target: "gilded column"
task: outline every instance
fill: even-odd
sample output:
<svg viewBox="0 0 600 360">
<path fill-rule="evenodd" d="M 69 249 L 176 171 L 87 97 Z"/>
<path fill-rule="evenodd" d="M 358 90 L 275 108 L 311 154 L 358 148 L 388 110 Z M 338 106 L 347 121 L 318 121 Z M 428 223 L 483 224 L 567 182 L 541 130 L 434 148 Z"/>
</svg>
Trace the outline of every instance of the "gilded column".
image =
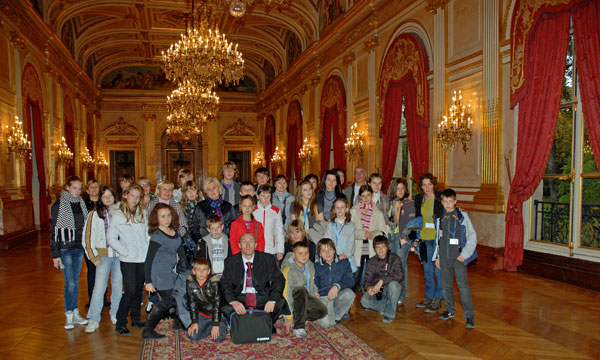
<svg viewBox="0 0 600 360">
<path fill-rule="evenodd" d="M 22 87 L 22 72 L 23 68 L 21 62 L 21 53 L 25 47 L 25 41 L 17 32 L 10 32 L 11 37 L 10 40 L 13 46 L 14 53 L 14 67 L 16 91 L 16 114 L 23 123 L 24 129 L 28 128 L 26 124 L 27 120 L 24 115 L 23 110 Z M 21 187 L 25 187 L 25 167 L 24 162 L 22 162 L 13 157 L 14 175 L 14 186 L 18 189 L 19 193 L 18 195 L 21 200 L 23 196 Z"/>
<path fill-rule="evenodd" d="M 368 127 L 366 132 L 367 138 L 365 151 L 368 159 L 376 159 L 372 162 L 368 161 L 364 161 L 364 157 L 357 162 L 363 162 L 362 164 L 369 173 L 374 172 L 377 167 L 377 162 L 381 159 L 377 155 L 377 140 L 378 136 L 377 115 L 377 106 L 376 85 L 377 69 L 376 49 L 379 44 L 379 40 L 377 35 L 373 35 L 372 37 L 365 41 L 363 45 L 368 54 L 368 102 L 369 106 L 368 115 Z"/>
<path fill-rule="evenodd" d="M 434 72 L 433 85 L 433 104 L 430 122 L 430 129 L 432 138 L 433 160 L 432 172 L 437 178 L 440 184 L 446 184 L 446 173 L 447 155 L 441 144 L 435 137 L 438 123 L 442 120 L 446 110 L 446 71 L 445 67 L 446 61 L 446 42 L 445 19 L 445 9 L 442 7 L 437 9 L 434 15 L 434 31 L 433 54 L 433 68 Z"/>
<path fill-rule="evenodd" d="M 154 174 L 156 173 L 156 164 L 155 153 L 154 148 L 156 136 L 156 114 L 150 113 L 146 113 L 142 116 L 144 116 L 145 124 L 144 123 L 145 132 L 144 130 L 145 137 L 144 141 L 146 150 L 143 157 L 145 162 L 145 172 L 141 174 L 141 175 L 152 179 Z"/>
<path fill-rule="evenodd" d="M 353 124 L 353 75 L 355 56 L 355 52 L 350 52 L 345 55 L 343 60 L 343 64 L 346 68 L 346 73 L 347 73 L 345 86 L 346 96 L 346 129 L 350 128 L 349 124 Z"/>
</svg>

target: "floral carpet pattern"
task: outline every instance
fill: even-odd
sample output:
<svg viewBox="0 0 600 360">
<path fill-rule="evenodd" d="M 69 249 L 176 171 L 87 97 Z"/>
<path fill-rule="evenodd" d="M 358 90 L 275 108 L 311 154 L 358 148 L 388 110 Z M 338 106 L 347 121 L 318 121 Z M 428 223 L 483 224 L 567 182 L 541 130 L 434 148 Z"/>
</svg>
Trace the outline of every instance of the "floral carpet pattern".
<svg viewBox="0 0 600 360">
<path fill-rule="evenodd" d="M 326 329 L 313 322 L 308 323 L 306 328 L 308 336 L 306 339 L 299 339 L 290 334 L 284 334 L 282 321 L 276 324 L 278 334 L 274 334 L 271 342 L 239 345 L 233 344 L 229 335 L 223 342 L 217 343 L 207 339 L 193 342 L 188 339 L 185 331 L 171 331 L 172 321 L 162 321 L 156 331 L 167 336 L 164 340 L 144 340 L 141 356 L 142 360 L 185 359 L 243 359 L 247 360 L 258 359 L 383 359 L 383 357 L 342 324 Z"/>
</svg>

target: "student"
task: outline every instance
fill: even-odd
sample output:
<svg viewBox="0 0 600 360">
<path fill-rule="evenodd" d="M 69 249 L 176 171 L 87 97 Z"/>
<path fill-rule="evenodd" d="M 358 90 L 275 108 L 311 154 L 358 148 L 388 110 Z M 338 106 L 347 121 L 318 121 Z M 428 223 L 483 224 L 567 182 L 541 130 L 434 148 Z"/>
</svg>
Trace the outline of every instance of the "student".
<svg viewBox="0 0 600 360">
<path fill-rule="evenodd" d="M 83 245 L 86 255 L 96 268 L 95 279 L 95 283 L 90 303 L 90 307 L 87 316 L 89 322 L 85 330 L 86 333 L 91 333 L 98 329 L 101 318 L 101 311 L 105 302 L 106 292 L 109 274 L 111 278 L 111 299 L 109 315 L 113 324 L 116 324 L 116 316 L 119 304 L 122 294 L 122 277 L 119 258 L 113 249 L 108 246 L 106 238 L 108 228 L 111 221 L 111 217 L 110 212 L 118 208 L 115 204 L 116 194 L 110 187 L 104 186 L 99 193 L 101 194 L 99 206 L 89 214 L 84 230 Z"/>
<path fill-rule="evenodd" d="M 401 283 L 404 276 L 402 270 L 401 260 L 397 255 L 390 252 L 387 239 L 384 235 L 379 235 L 374 238 L 373 244 L 376 254 L 367 261 L 364 282 L 366 291 L 361 298 L 361 305 L 366 309 L 370 309 L 382 312 L 384 316 L 383 323 L 389 323 L 394 320 L 396 311 L 397 304 L 401 291 Z"/>
<path fill-rule="evenodd" d="M 78 176 L 69 176 L 58 200 L 51 206 L 51 221 L 50 250 L 54 267 L 63 272 L 65 283 L 64 287 L 65 329 L 73 329 L 75 324 L 85 325 L 89 322 L 80 316 L 77 306 L 79 283 L 84 251 L 82 247 L 83 230 L 88 214 L 84 201 L 81 196 L 82 182 Z"/>
<path fill-rule="evenodd" d="M 168 314 L 170 308 L 176 305 L 172 293 L 177 273 L 172 270 L 176 268 L 187 269 L 187 265 L 182 240 L 177 230 L 179 226 L 179 219 L 175 210 L 167 204 L 159 203 L 153 209 L 149 216 L 148 223 L 148 232 L 151 236 L 147 252 L 144 269 L 145 273 L 145 290 L 151 293 L 158 292 L 160 301 L 154 305 L 142 333 L 142 339 L 161 339 L 166 336 L 156 332 L 155 328 L 163 317 Z"/>
<path fill-rule="evenodd" d="M 474 313 L 466 266 L 476 253 L 477 238 L 475 230 L 466 212 L 462 212 L 456 208 L 456 192 L 452 189 L 445 189 L 441 195 L 441 201 L 445 211 L 444 216 L 436 220 L 437 224 L 436 247 L 432 258 L 441 273 L 445 311 L 438 317 L 443 320 L 447 320 L 455 316 L 455 311 L 453 291 L 453 282 L 455 277 L 460 297 L 464 311 L 463 315 L 466 321 L 466 328 L 474 328 Z"/>
<path fill-rule="evenodd" d="M 255 195 L 256 191 L 254 183 L 253 183 L 249 181 L 245 181 L 241 183 L 240 188 L 240 198 L 246 195 L 249 195 L 253 197 L 256 203 L 257 200 Z M 239 202 L 233 207 L 236 220 L 241 214 L 240 207 Z"/>
<path fill-rule="evenodd" d="M 349 311 L 354 302 L 355 294 L 352 290 L 354 286 L 354 277 L 348 259 L 342 259 L 337 256 L 334 241 L 328 238 L 324 238 L 319 241 L 317 247 L 319 255 L 319 260 L 314 264 L 315 268 L 315 282 L 320 296 L 319 300 L 324 303 L 327 309 L 327 316 L 316 321 L 322 326 L 326 328 L 330 327 L 338 323 L 342 320 L 347 320 L 350 318 Z"/>
<path fill-rule="evenodd" d="M 284 258 L 281 264 L 282 269 L 287 262 L 293 261 L 292 256 L 292 251 L 293 245 L 297 242 L 302 242 L 306 243 L 309 247 L 309 258 L 314 264 L 316 256 L 316 245 L 311 241 L 307 240 L 306 233 L 303 227 L 298 220 L 293 220 L 288 228 L 288 232 L 289 236 L 288 240 L 285 244 L 284 251 Z"/>
<path fill-rule="evenodd" d="M 309 250 L 307 244 L 302 242 L 298 242 L 293 245 L 293 256 L 294 262 L 286 265 L 282 271 L 285 278 L 285 286 L 283 294 L 293 315 L 285 316 L 286 320 L 285 326 L 287 332 L 293 331 L 294 335 L 299 338 L 306 338 L 307 334 L 305 328 L 306 321 L 312 321 L 320 319 L 327 315 L 327 308 L 325 304 L 319 300 L 320 295 L 314 281 L 315 275 L 315 269 L 313 263 L 309 261 Z"/>
<path fill-rule="evenodd" d="M 284 247 L 284 238 L 282 218 L 280 209 L 271 204 L 272 188 L 269 184 L 259 186 L 257 193 L 259 201 L 253 212 L 254 218 L 263 225 L 265 242 L 264 252 L 274 255 L 277 261 L 281 261 L 283 259 Z"/>
<path fill-rule="evenodd" d="M 274 179 L 275 190 L 272 196 L 272 203 L 275 207 L 280 208 L 283 225 L 284 232 L 284 236 L 287 236 L 287 230 L 291 221 L 291 215 L 293 211 L 294 201 L 294 196 L 290 194 L 287 190 L 288 186 L 288 180 L 286 176 L 282 174 L 278 174 Z"/>
<path fill-rule="evenodd" d="M 352 219 L 346 198 L 336 199 L 331 210 L 330 220 L 325 233 L 325 238 L 332 239 L 338 252 L 339 259 L 348 259 L 350 263 L 353 272 L 356 272 L 357 266 L 354 256 L 355 246 L 355 224 L 350 220 Z"/>
<path fill-rule="evenodd" d="M 302 181 L 296 188 L 294 206 L 294 212 L 291 216 L 291 220 L 298 220 L 303 226 L 306 232 L 313 227 L 316 222 L 324 220 L 323 213 L 318 212 L 318 209 L 316 201 L 315 193 L 309 181 Z M 317 239 L 310 239 L 316 243 Z"/>
<path fill-rule="evenodd" d="M 255 187 L 258 191 L 258 187 L 269 183 L 270 178 L 270 174 L 268 169 L 264 167 L 259 167 L 259 168 L 255 170 L 254 174 L 255 180 Z"/>
<path fill-rule="evenodd" d="M 346 182 L 346 173 L 344 169 L 338 167 L 331 169 L 334 171 L 338 174 L 338 177 L 340 181 L 340 186 L 342 190 L 342 192 L 345 188 Z"/>
<path fill-rule="evenodd" d="M 319 191 L 316 195 L 316 199 L 318 208 L 318 211 L 323 213 L 324 219 L 327 222 L 330 218 L 331 210 L 336 199 L 345 198 L 345 196 L 341 188 L 340 181 L 336 172 L 332 170 L 327 170 L 324 175 L 321 183 L 321 187 Z"/>
<path fill-rule="evenodd" d="M 145 324 L 141 321 L 140 312 L 144 283 L 144 266 L 150 237 L 148 233 L 145 210 L 140 205 L 140 198 L 143 191 L 139 185 L 132 185 L 123 193 L 123 197 L 119 207 L 111 212 L 111 220 L 107 234 L 108 245 L 117 252 L 120 258 L 120 263 L 125 289 L 120 301 L 117 313 L 117 321 L 115 331 L 119 334 L 124 336 L 131 335 L 127 327 L 127 316 L 131 311 L 131 322 L 133 327 L 143 328 Z"/>
<path fill-rule="evenodd" d="M 364 275 L 364 265 L 369 258 L 375 255 L 373 244 L 373 239 L 378 235 L 385 235 L 388 231 L 388 227 L 383 214 L 372 202 L 373 189 L 367 184 L 360 187 L 358 194 L 359 202 L 352 207 L 351 212 L 351 219 L 354 223 L 355 227 L 355 243 L 354 258 L 358 268 L 355 274 L 355 287 L 358 288 L 362 283 L 361 279 Z"/>
<path fill-rule="evenodd" d="M 230 234 L 230 244 L 231 254 L 234 255 L 240 252 L 239 244 L 241 236 L 246 233 L 253 233 L 257 246 L 256 250 L 260 251 L 264 251 L 265 245 L 264 230 L 262 224 L 260 223 L 254 218 L 253 213 L 255 206 L 255 202 L 254 197 L 247 195 L 241 196 L 240 205 L 241 214 L 232 224 Z"/>
<path fill-rule="evenodd" d="M 175 199 L 174 194 L 174 184 L 169 180 L 162 180 L 157 186 L 156 191 L 156 195 L 155 199 L 151 200 L 148 204 L 146 208 L 146 213 L 150 214 L 155 206 L 159 203 L 167 204 L 173 208 L 177 213 L 179 221 L 179 227 L 177 230 L 182 238 L 186 238 L 188 230 L 188 225 L 180 203 L 181 197 L 179 200 Z"/>
<path fill-rule="evenodd" d="M 198 202 L 201 200 L 201 191 L 196 183 L 192 180 L 193 181 L 187 181 L 182 188 L 182 199 L 180 205 L 182 209 L 187 223 L 190 224 L 191 220 L 193 217 L 195 210 L 196 212 Z"/>
<path fill-rule="evenodd" d="M 86 192 L 87 196 L 84 197 L 84 201 L 88 212 L 88 214 L 98 206 L 100 202 L 100 198 L 99 194 L 100 190 L 100 184 L 94 179 L 92 179 L 87 182 L 86 188 Z M 84 260 L 86 264 L 87 274 L 87 284 L 88 296 L 89 300 L 85 307 L 89 309 L 93 291 L 95 284 L 96 271 L 96 267 L 92 261 L 85 255 Z M 84 251 L 85 249 L 85 243 L 84 245 Z"/>
<path fill-rule="evenodd" d="M 119 186 L 118 197 L 118 201 L 121 201 L 123 195 L 126 189 L 135 184 L 135 180 L 133 176 L 125 173 L 120 176 L 118 180 Z"/>
<path fill-rule="evenodd" d="M 226 234 L 223 233 L 223 225 L 220 218 L 217 216 L 212 216 L 207 219 L 207 226 L 209 234 L 200 241 L 198 245 L 198 252 L 199 256 L 209 260 L 211 267 L 211 273 L 219 276 L 223 273 L 225 260 L 228 255 L 228 247 L 229 239 Z"/>
<path fill-rule="evenodd" d="M 151 190 L 151 183 L 150 179 L 143 177 L 141 177 L 138 181 L 138 185 L 142 187 L 143 191 L 142 197 L 140 201 L 141 205 L 144 209 L 146 209 L 148 204 L 153 200 L 157 197 L 156 196 Z"/>
<path fill-rule="evenodd" d="M 387 195 L 382 192 L 383 178 L 381 174 L 377 173 L 374 173 L 370 175 L 368 182 L 373 190 L 373 204 L 377 206 L 383 214 L 387 214 L 389 209 L 389 200 Z"/>
<path fill-rule="evenodd" d="M 181 200 L 183 195 L 182 193 L 182 189 L 184 185 L 187 181 L 192 181 L 194 180 L 194 176 L 191 170 L 187 168 L 183 168 L 178 171 L 178 188 L 173 191 L 173 197 L 175 201 L 175 202 L 179 203 Z"/>
<path fill-rule="evenodd" d="M 190 340 L 195 341 L 209 337 L 213 340 L 219 342 L 225 339 L 227 335 L 227 325 L 225 319 L 222 315 L 220 308 L 221 298 L 221 292 L 220 277 L 211 274 L 209 262 L 206 258 L 199 258 L 195 260 L 192 270 L 192 274 L 187 277 L 186 284 L 186 291 L 189 304 L 192 325 L 189 326 L 187 333 Z"/>
<path fill-rule="evenodd" d="M 312 187 L 315 192 L 319 191 L 319 179 L 317 175 L 311 173 L 311 174 L 306 175 L 303 181 L 306 181 L 310 183 Z"/>
<path fill-rule="evenodd" d="M 238 204 L 240 199 L 240 183 L 234 180 L 238 177 L 237 165 L 233 162 L 229 161 L 223 164 L 221 172 L 221 194 L 223 195 L 223 199 L 229 203 L 234 206 Z"/>
</svg>

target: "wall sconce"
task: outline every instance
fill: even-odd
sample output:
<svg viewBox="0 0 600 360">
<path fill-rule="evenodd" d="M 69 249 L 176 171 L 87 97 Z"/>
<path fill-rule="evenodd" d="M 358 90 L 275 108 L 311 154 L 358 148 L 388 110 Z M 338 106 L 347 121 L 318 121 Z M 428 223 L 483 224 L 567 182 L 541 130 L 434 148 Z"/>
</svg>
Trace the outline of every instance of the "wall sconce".
<svg viewBox="0 0 600 360">
<path fill-rule="evenodd" d="M 259 151 L 255 155 L 255 157 L 253 161 L 253 165 L 260 167 L 265 165 L 265 158 L 263 153 Z"/>
<path fill-rule="evenodd" d="M 88 148 L 86 146 L 85 149 L 81 154 L 81 164 L 84 169 L 93 169 L 95 165 L 94 159 L 91 156 Z"/>
<path fill-rule="evenodd" d="M 348 158 L 352 158 L 361 157 L 364 151 L 364 139 L 365 131 L 357 131 L 357 123 L 354 123 L 351 128 L 351 132 L 350 136 L 346 139 L 345 148 L 345 153 Z"/>
<path fill-rule="evenodd" d="M 313 151 L 312 150 L 312 144 L 309 144 L 307 138 L 305 138 L 303 144 L 302 148 L 299 150 L 298 157 L 301 163 L 310 163 L 312 160 Z"/>
<path fill-rule="evenodd" d="M 465 155 L 472 137 L 472 126 L 473 122 L 471 118 L 471 105 L 466 106 L 462 105 L 462 94 L 459 89 L 458 94 L 455 89 L 452 99 L 454 104 L 449 109 L 449 117 L 444 116 L 442 121 L 438 125 L 438 132 L 436 136 L 446 151 L 449 148 L 453 148 L 460 143 L 465 153 Z"/>
<path fill-rule="evenodd" d="M 104 170 L 108 168 L 109 164 L 104 155 L 102 152 L 100 152 L 95 160 L 98 171 L 100 171 Z"/>
<path fill-rule="evenodd" d="M 15 116 L 15 126 L 13 126 L 10 132 L 7 124 L 6 128 L 6 132 L 8 147 L 8 155 L 10 160 L 10 155 L 14 154 L 18 160 L 23 160 L 27 158 L 31 159 L 32 153 L 31 143 L 28 139 L 28 135 L 24 133 L 22 126 L 22 122 L 20 121 L 18 116 Z"/>
<path fill-rule="evenodd" d="M 58 164 L 63 164 L 68 165 L 73 159 L 74 155 L 70 150 L 68 146 L 64 137 L 63 136 L 61 142 L 58 142 L 54 144 L 56 152 L 57 160 Z"/>
</svg>

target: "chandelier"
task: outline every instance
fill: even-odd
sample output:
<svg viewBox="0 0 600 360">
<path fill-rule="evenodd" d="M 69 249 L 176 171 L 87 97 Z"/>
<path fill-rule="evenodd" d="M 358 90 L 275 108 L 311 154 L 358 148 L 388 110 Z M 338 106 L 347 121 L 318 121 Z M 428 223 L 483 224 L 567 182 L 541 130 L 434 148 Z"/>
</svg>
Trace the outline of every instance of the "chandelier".
<svg viewBox="0 0 600 360">
<path fill-rule="evenodd" d="M 206 129 L 207 122 L 216 118 L 219 107 L 219 98 L 211 89 L 202 90 L 194 85 L 190 82 L 186 81 L 171 93 L 167 98 L 167 110 L 169 114 L 167 117 L 167 133 L 173 142 L 187 142 L 196 140 Z"/>
<path fill-rule="evenodd" d="M 108 168 L 109 164 L 107 160 L 102 152 L 100 152 L 97 157 L 96 160 L 96 164 L 98 171 L 104 170 Z"/>
<path fill-rule="evenodd" d="M 259 151 L 255 155 L 255 157 L 253 161 L 253 165 L 260 167 L 260 166 L 264 166 L 265 162 L 265 158 L 263 153 Z"/>
<path fill-rule="evenodd" d="M 278 166 L 282 165 L 284 155 L 283 151 L 279 150 L 278 146 L 276 146 L 275 151 L 271 159 L 271 162 L 272 166 Z"/>
<path fill-rule="evenodd" d="M 61 142 L 59 142 L 55 143 L 56 154 L 57 160 L 57 161 L 60 165 L 61 163 L 67 165 L 73 160 L 74 155 L 69 148 L 64 137 L 63 136 Z"/>
<path fill-rule="evenodd" d="M 28 135 L 24 133 L 22 126 L 22 122 L 20 121 L 18 116 L 15 116 L 15 124 L 9 132 L 8 124 L 6 127 L 6 130 L 8 146 L 8 155 L 10 160 L 10 154 L 15 154 L 18 160 L 22 160 L 27 158 L 31 159 L 32 153 L 31 143 L 28 139 Z"/>
<path fill-rule="evenodd" d="M 95 164 L 94 160 L 91 156 L 88 148 L 86 146 L 85 149 L 81 154 L 81 164 L 83 168 L 89 169 L 93 169 Z"/>
<path fill-rule="evenodd" d="M 229 11 L 232 16 L 236 18 L 240 18 L 245 15 L 247 5 L 248 6 L 252 6 L 256 3 L 263 3 L 268 10 L 272 5 L 280 6 L 284 4 L 287 0 L 224 0 L 229 6 Z"/>
<path fill-rule="evenodd" d="M 194 23 L 195 18 L 194 11 L 194 1 L 192 1 L 192 19 L 191 26 L 186 29 L 186 33 L 181 35 L 181 39 L 176 43 L 172 44 L 166 52 L 162 50 L 162 58 L 167 78 L 180 83 L 188 81 L 200 88 L 212 88 L 221 82 L 238 84 L 239 80 L 243 75 L 244 62 L 241 52 L 237 51 L 238 45 L 227 41 L 225 34 L 221 33 L 216 26 L 211 24 L 211 10 L 204 0 L 198 16 L 197 27 Z"/>
<path fill-rule="evenodd" d="M 357 123 L 354 123 L 351 128 L 351 132 L 350 136 L 346 140 L 345 145 L 345 153 L 348 158 L 354 158 L 362 156 L 364 149 L 364 135 L 365 135 L 364 131 L 359 132 L 357 129 Z"/>
<path fill-rule="evenodd" d="M 303 163 L 306 162 L 310 163 L 312 160 L 312 145 L 308 143 L 308 139 L 306 137 L 303 142 L 303 145 L 298 154 L 299 161 Z"/>
<path fill-rule="evenodd" d="M 458 144 L 462 144 L 463 151 L 466 153 L 467 149 L 472 137 L 472 126 L 473 122 L 471 118 L 471 105 L 466 106 L 462 105 L 462 93 L 455 90 L 452 98 L 453 104 L 449 109 L 449 117 L 444 116 L 442 121 L 438 125 L 438 132 L 436 136 L 442 145 L 444 149 L 453 148 Z"/>
</svg>

